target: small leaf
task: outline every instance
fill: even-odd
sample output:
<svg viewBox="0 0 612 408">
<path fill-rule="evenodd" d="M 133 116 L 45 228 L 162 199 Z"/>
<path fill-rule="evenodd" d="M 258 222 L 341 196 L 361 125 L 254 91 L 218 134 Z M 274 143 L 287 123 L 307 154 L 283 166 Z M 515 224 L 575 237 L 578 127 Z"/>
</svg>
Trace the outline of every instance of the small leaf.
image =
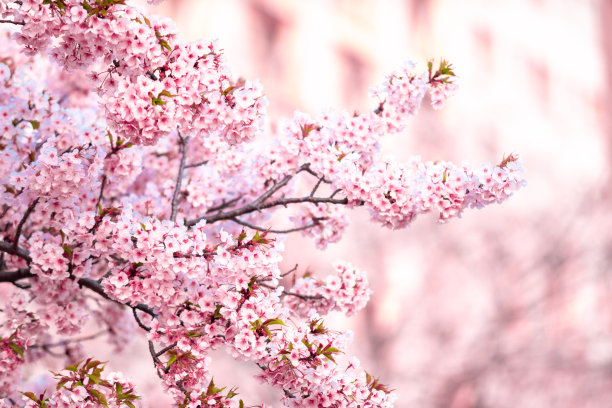
<svg viewBox="0 0 612 408">
<path fill-rule="evenodd" d="M 171 52 L 172 50 L 172 49 L 168 43 L 164 39 L 160 39 L 158 40 L 161 47 L 166 49 Z"/>
<path fill-rule="evenodd" d="M 230 399 L 234 397 L 236 395 L 238 395 L 238 393 L 236 392 L 238 388 L 236 388 L 238 387 L 230 389 L 230 390 L 227 395 L 226 398 Z"/>
<path fill-rule="evenodd" d="M 281 320 L 277 318 L 275 319 L 270 319 L 266 320 L 263 324 L 264 326 L 271 325 L 275 324 L 280 325 L 286 326 L 286 324 Z"/>
<path fill-rule="evenodd" d="M 64 385 L 70 380 L 66 378 L 58 382 L 56 389 L 57 390 L 58 390 L 64 386 Z"/>
<path fill-rule="evenodd" d="M 34 393 L 30 392 L 21 392 L 21 394 L 31 399 L 38 404 L 39 402 L 39 400 Z"/>
<path fill-rule="evenodd" d="M 108 407 L 108 404 L 104 395 L 100 392 L 94 389 L 87 389 L 88 393 L 100 403 L 106 407 Z"/>
<path fill-rule="evenodd" d="M 10 343 L 9 346 L 11 349 L 23 359 L 24 357 L 23 349 L 16 344 L 14 343 Z"/>
</svg>

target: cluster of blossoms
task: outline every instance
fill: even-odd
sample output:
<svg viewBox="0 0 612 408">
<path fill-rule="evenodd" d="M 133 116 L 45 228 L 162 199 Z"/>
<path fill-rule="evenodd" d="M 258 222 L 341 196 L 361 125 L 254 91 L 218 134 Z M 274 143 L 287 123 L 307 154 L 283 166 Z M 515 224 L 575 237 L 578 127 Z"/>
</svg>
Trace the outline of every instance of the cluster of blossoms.
<svg viewBox="0 0 612 408">
<path fill-rule="evenodd" d="M 292 407 L 392 407 L 395 395 L 362 368 L 354 357 L 347 364 L 335 359 L 345 351 L 352 335 L 327 329 L 321 316 L 335 310 L 350 316 L 366 306 L 370 293 L 365 273 L 345 261 L 334 264 L 334 274 L 322 281 L 311 275 L 297 279 L 293 287 L 286 290 L 281 265 L 284 256 L 283 233 L 300 232 L 313 238 L 319 249 L 339 240 L 348 223 L 347 209 L 365 206 L 377 222 L 392 228 L 406 227 L 418 214 L 437 212 L 441 220 L 460 215 L 464 209 L 503 201 L 523 184 L 521 160 L 511 154 L 495 166 L 486 164 L 478 168 L 443 162 L 398 163 L 382 156 L 379 140 L 387 134 L 401 131 L 429 91 L 433 105 L 438 108 L 454 89 L 452 68 L 444 61 L 420 75 L 409 65 L 391 75 L 375 92 L 379 107 L 368 113 L 327 112 L 314 119 L 298 112 L 271 144 L 258 142 L 267 103 L 259 83 L 233 78 L 216 42 L 181 42 L 171 21 L 146 16 L 122 0 L 9 0 L 0 2 L 0 19 L 14 28 L 0 57 L 0 283 L 13 283 L 0 312 L 0 407 L 134 406 L 134 386 L 118 374 L 104 375 L 101 362 L 84 357 L 83 342 L 103 336 L 119 351 L 125 347 L 136 332 L 146 333 L 151 357 L 165 389 L 179 407 L 244 407 L 235 390 L 214 385 L 211 351 L 222 347 L 235 358 L 250 361 L 261 369 L 258 378 L 283 390 L 282 404 Z M 49 354 L 67 359 L 65 372 L 55 374 L 56 386 L 50 394 L 20 394 L 19 367 Z M 81 334 L 92 320 L 103 329 L 96 334 Z M 293 227 L 277 227 L 278 218 L 293 221 Z"/>
<path fill-rule="evenodd" d="M 285 304 L 292 309 L 302 317 L 307 317 L 312 310 L 323 316 L 331 311 L 339 311 L 349 316 L 362 309 L 368 302 L 370 295 L 366 274 L 347 262 L 339 262 L 334 263 L 335 274 L 327 277 L 323 282 L 310 275 L 297 279 L 291 290 L 292 296 L 286 299 Z"/>
</svg>

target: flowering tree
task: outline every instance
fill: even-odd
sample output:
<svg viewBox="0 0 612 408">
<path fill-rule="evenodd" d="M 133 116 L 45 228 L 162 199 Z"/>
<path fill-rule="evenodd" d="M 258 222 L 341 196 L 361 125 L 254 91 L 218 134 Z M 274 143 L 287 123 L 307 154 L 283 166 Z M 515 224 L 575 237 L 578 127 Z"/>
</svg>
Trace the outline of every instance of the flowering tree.
<svg viewBox="0 0 612 408">
<path fill-rule="evenodd" d="M 406 228 L 418 214 L 437 212 L 443 222 L 466 209 L 504 200 L 523 184 L 520 160 L 513 154 L 496 165 L 485 164 L 477 168 L 445 162 L 422 162 L 418 157 L 402 164 L 380 154 L 378 141 L 383 135 L 401 132 L 428 92 L 433 106 L 438 109 L 455 88 L 451 64 L 430 62 L 421 75 L 411 63 L 394 72 L 372 92 L 377 108 L 365 114 L 330 112 L 313 117 L 298 113 L 269 144 L 260 142 L 267 103 L 259 83 L 232 77 L 216 42 L 182 42 L 170 20 L 148 16 L 118 0 L 0 0 L 0 18 L 4 27 L 0 64 L 0 282 L 14 285 L 0 305 L 0 407 L 23 406 L 31 407 L 134 406 L 140 397 L 131 382 L 118 373 L 104 373 L 104 363 L 83 355 L 82 342 L 102 335 L 119 350 L 138 332 L 146 336 L 154 369 L 178 407 L 241 407 L 258 402 L 239 398 L 235 389 L 214 384 L 210 352 L 222 347 L 235 358 L 249 361 L 260 367 L 259 379 L 283 390 L 282 404 L 293 407 L 391 407 L 395 398 L 389 387 L 360 367 L 358 359 L 343 355 L 351 335 L 327 328 L 323 317 L 332 310 L 352 315 L 366 305 L 370 293 L 365 273 L 347 262 L 337 262 L 325 280 L 306 274 L 288 285 L 282 279 L 298 270 L 281 271 L 284 234 L 300 232 L 313 238 L 320 249 L 341 238 L 350 208 L 366 207 L 374 221 L 391 228 Z M 20 367 L 59 347 L 68 360 L 66 369 L 54 374 L 55 391 L 39 394 L 22 389 Z M 88 320 L 102 329 L 90 337 L 79 334 Z"/>
</svg>

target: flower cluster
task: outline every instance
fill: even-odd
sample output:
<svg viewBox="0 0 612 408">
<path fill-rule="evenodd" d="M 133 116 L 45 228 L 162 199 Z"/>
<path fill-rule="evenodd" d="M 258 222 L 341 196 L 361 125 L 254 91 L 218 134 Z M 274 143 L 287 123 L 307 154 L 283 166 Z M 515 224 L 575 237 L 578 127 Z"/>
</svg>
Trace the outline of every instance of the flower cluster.
<svg viewBox="0 0 612 408">
<path fill-rule="evenodd" d="M 395 398 L 391 390 L 361 368 L 354 357 L 347 366 L 336 358 L 345 353 L 352 334 L 327 329 L 321 316 L 335 310 L 350 316 L 365 307 L 370 295 L 366 274 L 346 261 L 334 264 L 334 274 L 322 280 L 310 275 L 298 279 L 290 290 L 282 286 L 283 234 L 300 232 L 313 238 L 319 249 L 339 240 L 348 223 L 348 210 L 364 206 L 376 221 L 394 229 L 407 226 L 417 215 L 436 211 L 442 221 L 461 214 L 464 209 L 503 201 L 524 184 L 520 159 L 512 154 L 498 164 L 475 167 L 415 159 L 402 164 L 384 156 L 379 142 L 386 134 L 401 131 L 429 91 L 435 109 L 454 91 L 452 67 L 445 61 L 419 75 L 411 64 L 393 73 L 373 92 L 379 106 L 369 113 L 326 112 L 314 118 L 298 112 L 271 143 L 259 141 L 267 102 L 259 82 L 233 78 L 217 42 L 181 42 L 171 21 L 146 16 L 122 0 L 22 0 L 0 3 L 0 19 L 16 26 L 0 56 L 0 283 L 15 284 L 2 301 L 0 352 L 0 397 L 18 401 L 19 366 L 47 355 L 66 357 L 69 367 L 55 375 L 56 387 L 51 394 L 22 393 L 25 407 L 133 406 L 137 397 L 131 383 L 117 374 L 104 375 L 100 361 L 83 358 L 84 342 L 103 336 L 119 351 L 138 333 L 146 334 L 152 361 L 166 391 L 178 407 L 243 407 L 234 390 L 216 386 L 211 351 L 222 348 L 235 358 L 250 361 L 261 369 L 258 378 L 283 390 L 282 402 L 288 407 L 391 407 Z M 102 327 L 99 333 L 81 335 L 90 322 Z"/>
<path fill-rule="evenodd" d="M 339 261 L 334 264 L 335 274 L 328 276 L 325 280 L 321 281 L 310 275 L 297 279 L 290 292 L 291 296 L 286 297 L 285 305 L 302 317 L 308 316 L 314 311 L 322 316 L 334 310 L 339 311 L 350 316 L 365 307 L 369 299 L 371 292 L 368 287 L 368 281 L 365 273 L 347 262 Z"/>
</svg>

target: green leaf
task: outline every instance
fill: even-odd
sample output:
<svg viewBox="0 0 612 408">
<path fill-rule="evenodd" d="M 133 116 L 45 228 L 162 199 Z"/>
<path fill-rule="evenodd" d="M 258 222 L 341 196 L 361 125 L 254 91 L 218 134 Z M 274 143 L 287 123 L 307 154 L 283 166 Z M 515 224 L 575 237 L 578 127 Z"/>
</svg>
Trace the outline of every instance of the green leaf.
<svg viewBox="0 0 612 408">
<path fill-rule="evenodd" d="M 14 343 L 10 343 L 9 346 L 11 349 L 23 359 L 24 357 L 23 349 L 18 346 L 18 345 Z"/>
<path fill-rule="evenodd" d="M 230 389 L 230 390 L 227 395 L 226 398 L 230 399 L 239 394 L 236 392 L 238 388 L 236 388 L 238 387 Z"/>
<path fill-rule="evenodd" d="M 108 404 L 104 395 L 98 391 L 94 389 L 87 389 L 88 393 L 100 403 L 106 407 L 108 407 Z"/>
<path fill-rule="evenodd" d="M 169 367 L 177 360 L 177 356 L 176 354 L 172 354 L 167 364 L 167 367 Z"/>
<path fill-rule="evenodd" d="M 164 96 L 171 97 L 175 97 L 179 95 L 174 95 L 169 92 L 170 91 L 164 90 L 159 93 L 158 97 Z"/>
<path fill-rule="evenodd" d="M 96 360 L 91 360 L 93 361 L 89 361 L 86 365 L 86 369 L 89 370 L 92 368 L 94 368 L 101 364 L 105 364 L 107 362 L 103 362 Z"/>
<path fill-rule="evenodd" d="M 166 49 L 171 52 L 172 52 L 172 49 L 168 43 L 163 39 L 159 39 L 158 41 L 161 47 Z"/>
<path fill-rule="evenodd" d="M 89 375 L 86 376 L 90 379 L 91 383 L 98 384 L 100 384 L 100 377 L 98 376 L 89 374 Z"/>
<path fill-rule="evenodd" d="M 70 380 L 66 378 L 58 382 L 56 389 L 57 390 L 58 390 L 64 386 L 64 385 Z"/>
<path fill-rule="evenodd" d="M 38 404 L 39 404 L 39 400 L 34 393 L 30 392 L 21 392 L 21 394 L 29 398 Z"/>
<path fill-rule="evenodd" d="M 75 372 L 79 371 L 78 370 L 78 366 L 81 362 L 80 361 L 72 365 L 65 368 L 65 370 Z"/>
<path fill-rule="evenodd" d="M 211 377 L 211 380 L 208 387 L 206 392 L 206 396 L 210 396 L 218 393 L 224 390 L 227 387 L 219 388 L 215 387 L 214 381 Z"/>
<path fill-rule="evenodd" d="M 270 319 L 266 320 L 263 324 L 264 326 L 271 325 L 275 324 L 280 325 L 286 326 L 283 321 L 277 318 L 275 319 Z"/>
<path fill-rule="evenodd" d="M 121 402 L 131 408 L 135 408 L 135 406 L 132 402 L 128 401 L 123 401 Z"/>
</svg>

